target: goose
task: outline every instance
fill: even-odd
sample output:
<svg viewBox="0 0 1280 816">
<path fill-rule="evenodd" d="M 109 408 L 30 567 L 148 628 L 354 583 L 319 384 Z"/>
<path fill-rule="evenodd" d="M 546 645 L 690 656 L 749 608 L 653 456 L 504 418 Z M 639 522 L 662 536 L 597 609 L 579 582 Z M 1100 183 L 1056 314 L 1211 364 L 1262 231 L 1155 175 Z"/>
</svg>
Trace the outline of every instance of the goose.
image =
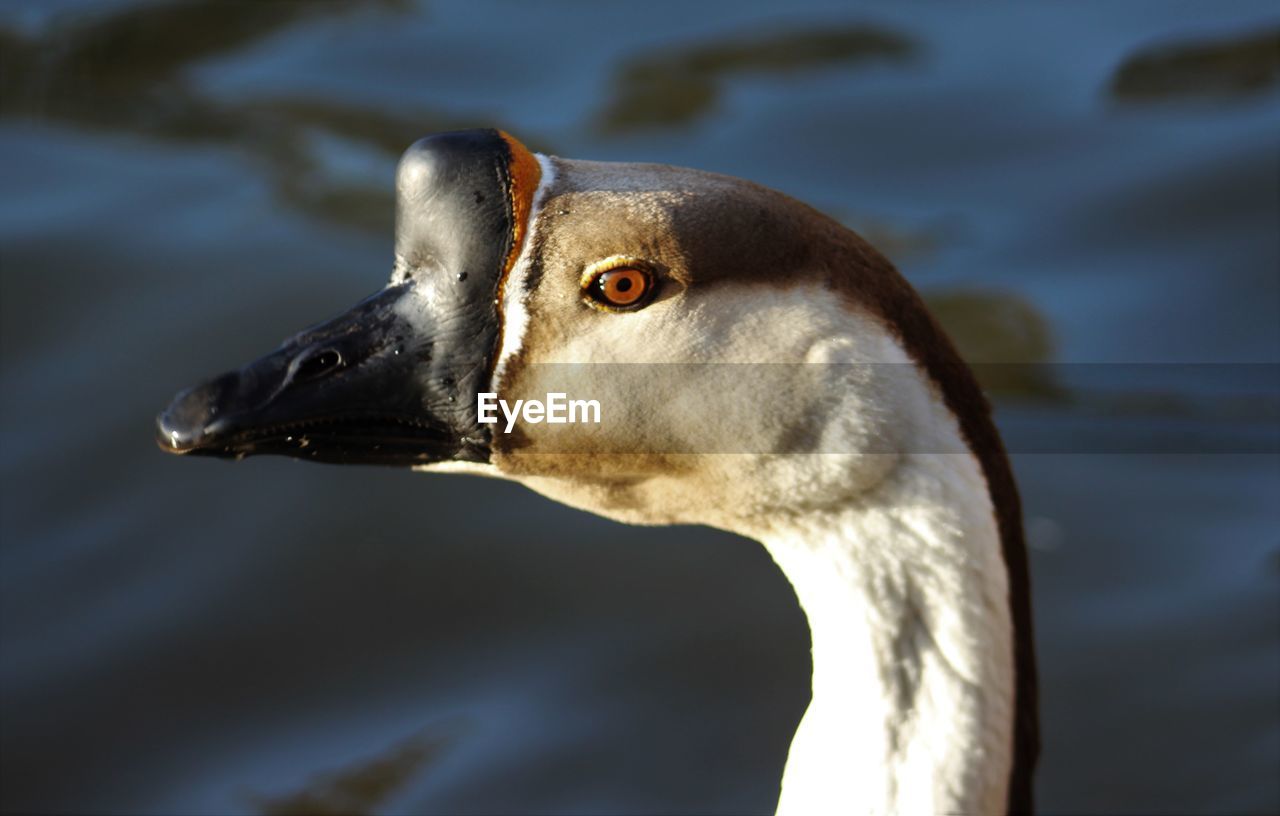
<svg viewBox="0 0 1280 816">
<path fill-rule="evenodd" d="M 761 542 L 790 582 L 811 628 L 811 699 L 794 735 L 780 783 L 778 813 L 1026 813 L 1032 811 L 1032 776 L 1040 746 L 1027 562 L 1017 488 L 985 395 L 917 294 L 889 262 L 855 233 L 793 198 L 741 179 L 665 165 L 572 160 L 535 154 L 502 130 L 437 133 L 413 144 L 398 163 L 395 263 L 388 285 L 341 316 L 298 333 L 262 359 L 180 392 L 157 419 L 157 442 L 166 452 L 224 457 L 277 453 L 319 462 L 380 464 L 513 479 L 554 500 L 629 524 L 708 524 Z M 596 421 L 565 421 L 564 395 L 598 405 Z"/>
</svg>

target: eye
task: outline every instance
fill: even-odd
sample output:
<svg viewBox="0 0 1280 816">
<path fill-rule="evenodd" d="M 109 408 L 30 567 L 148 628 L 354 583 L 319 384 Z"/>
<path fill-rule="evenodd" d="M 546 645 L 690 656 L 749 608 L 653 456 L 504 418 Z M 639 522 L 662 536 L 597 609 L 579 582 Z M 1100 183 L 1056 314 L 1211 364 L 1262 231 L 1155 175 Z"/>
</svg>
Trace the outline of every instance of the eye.
<svg viewBox="0 0 1280 816">
<path fill-rule="evenodd" d="M 618 265 L 588 273 L 584 292 L 592 301 L 608 310 L 633 310 L 646 305 L 655 286 L 650 270 L 638 265 Z"/>
<path fill-rule="evenodd" d="M 341 355 L 338 351 L 331 349 L 326 349 L 305 359 L 298 365 L 294 377 L 294 382 L 301 382 L 317 378 L 340 366 L 343 362 Z"/>
</svg>

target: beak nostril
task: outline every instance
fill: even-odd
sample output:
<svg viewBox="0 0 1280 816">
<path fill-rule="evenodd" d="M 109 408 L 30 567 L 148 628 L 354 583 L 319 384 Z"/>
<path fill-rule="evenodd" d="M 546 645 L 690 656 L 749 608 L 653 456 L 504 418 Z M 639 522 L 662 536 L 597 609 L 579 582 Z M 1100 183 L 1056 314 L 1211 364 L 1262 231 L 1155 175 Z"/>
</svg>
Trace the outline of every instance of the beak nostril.
<svg viewBox="0 0 1280 816">
<path fill-rule="evenodd" d="M 326 349 L 302 360 L 297 366 L 294 376 L 294 381 L 299 382 L 317 378 L 341 366 L 344 362 L 340 353 L 333 349 Z"/>
</svg>

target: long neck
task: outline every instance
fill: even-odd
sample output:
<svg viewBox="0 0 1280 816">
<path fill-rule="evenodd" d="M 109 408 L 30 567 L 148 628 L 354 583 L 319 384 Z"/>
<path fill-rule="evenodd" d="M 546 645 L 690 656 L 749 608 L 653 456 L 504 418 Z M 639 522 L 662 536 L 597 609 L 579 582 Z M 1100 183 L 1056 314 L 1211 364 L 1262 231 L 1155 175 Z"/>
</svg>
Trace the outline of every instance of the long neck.
<svg viewBox="0 0 1280 816">
<path fill-rule="evenodd" d="M 980 466 L 969 453 L 907 455 L 885 482 L 831 510 L 799 516 L 756 532 L 793 585 L 811 626 L 813 663 L 812 700 L 793 740 L 783 781 L 778 813 L 998 813 L 1005 809 L 1012 755 L 1014 684 L 1011 619 L 998 531 Z"/>
</svg>

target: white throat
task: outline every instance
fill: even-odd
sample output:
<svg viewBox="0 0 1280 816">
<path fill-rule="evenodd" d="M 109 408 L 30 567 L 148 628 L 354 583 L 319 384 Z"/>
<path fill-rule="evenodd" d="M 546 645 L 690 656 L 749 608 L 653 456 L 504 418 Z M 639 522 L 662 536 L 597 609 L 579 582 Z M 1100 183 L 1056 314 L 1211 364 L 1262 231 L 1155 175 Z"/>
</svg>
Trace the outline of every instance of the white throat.
<svg viewBox="0 0 1280 816">
<path fill-rule="evenodd" d="M 1006 574 L 990 502 L 978 462 L 968 453 L 910 454 L 881 486 L 835 511 L 799 517 L 756 533 L 793 585 L 810 623 L 813 655 L 812 700 L 791 745 L 778 810 L 780 814 L 846 813 L 875 814 L 996 813 L 1004 810 L 1011 761 L 1014 675 Z"/>
</svg>

